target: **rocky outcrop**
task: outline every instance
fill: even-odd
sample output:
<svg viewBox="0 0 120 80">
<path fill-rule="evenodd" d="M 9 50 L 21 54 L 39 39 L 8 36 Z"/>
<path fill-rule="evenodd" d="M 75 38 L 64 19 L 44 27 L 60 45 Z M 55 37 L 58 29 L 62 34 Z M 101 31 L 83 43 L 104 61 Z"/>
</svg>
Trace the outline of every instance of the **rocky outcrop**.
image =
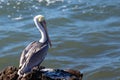
<svg viewBox="0 0 120 80">
<path fill-rule="evenodd" d="M 32 70 L 32 71 L 26 74 L 27 75 L 21 78 L 17 78 L 19 77 L 17 74 L 18 68 L 17 68 L 13 66 L 8 66 L 8 67 L 4 69 L 4 70 L 0 72 L 0 80 L 82 80 L 83 74 L 82 74 L 78 71 L 70 69 L 66 70 L 56 69 L 47 68 L 43 67 L 39 66 L 41 67 L 37 67 L 33 69 Z"/>
</svg>

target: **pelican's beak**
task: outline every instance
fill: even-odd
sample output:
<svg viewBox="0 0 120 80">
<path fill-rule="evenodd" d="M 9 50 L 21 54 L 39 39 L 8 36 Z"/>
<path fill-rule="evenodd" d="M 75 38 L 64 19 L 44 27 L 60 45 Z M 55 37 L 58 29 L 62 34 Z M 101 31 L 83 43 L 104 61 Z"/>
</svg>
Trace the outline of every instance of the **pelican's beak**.
<svg viewBox="0 0 120 80">
<path fill-rule="evenodd" d="M 48 42 L 51 48 L 52 46 L 52 44 L 48 34 L 48 31 L 46 25 L 46 21 L 45 20 L 41 23 L 43 23 L 43 26 L 46 33 L 47 39 L 48 37 Z"/>
</svg>

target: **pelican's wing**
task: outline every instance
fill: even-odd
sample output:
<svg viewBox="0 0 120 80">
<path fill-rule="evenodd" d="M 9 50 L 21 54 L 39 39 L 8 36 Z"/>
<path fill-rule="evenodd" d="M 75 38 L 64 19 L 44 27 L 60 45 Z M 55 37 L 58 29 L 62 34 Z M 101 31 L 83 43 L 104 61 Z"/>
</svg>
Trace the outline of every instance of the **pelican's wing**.
<svg viewBox="0 0 120 80">
<path fill-rule="evenodd" d="M 35 43 L 30 45 L 33 47 L 29 48 L 29 49 L 25 55 L 26 60 L 25 61 L 25 62 L 22 66 L 21 71 L 24 73 L 29 72 L 29 70 L 33 68 L 33 67 L 38 65 L 42 62 L 46 55 L 48 50 L 48 44 L 47 43 L 43 45 L 39 42 L 35 42 Z"/>
<path fill-rule="evenodd" d="M 28 51 L 32 48 L 33 44 L 37 42 L 35 41 L 33 42 L 32 42 L 23 50 L 20 58 L 19 67 L 21 67 L 24 63 L 26 59 L 25 55 L 26 55 Z"/>
</svg>

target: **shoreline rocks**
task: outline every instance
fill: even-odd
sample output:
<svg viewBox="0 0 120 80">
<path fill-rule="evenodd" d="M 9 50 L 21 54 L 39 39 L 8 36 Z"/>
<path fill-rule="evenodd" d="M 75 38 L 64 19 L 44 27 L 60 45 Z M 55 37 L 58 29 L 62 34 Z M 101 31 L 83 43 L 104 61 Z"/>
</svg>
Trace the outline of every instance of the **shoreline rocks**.
<svg viewBox="0 0 120 80">
<path fill-rule="evenodd" d="M 40 67 L 36 67 L 33 69 L 32 70 L 32 71 L 26 74 L 27 75 L 23 77 L 18 79 L 19 76 L 17 74 L 18 68 L 17 68 L 13 66 L 8 66 L 8 67 L 1 71 L 0 74 L 0 80 L 82 80 L 83 75 L 84 74 L 80 73 L 80 71 L 69 69 L 65 70 L 57 69 L 46 68 L 41 66 Z"/>
</svg>

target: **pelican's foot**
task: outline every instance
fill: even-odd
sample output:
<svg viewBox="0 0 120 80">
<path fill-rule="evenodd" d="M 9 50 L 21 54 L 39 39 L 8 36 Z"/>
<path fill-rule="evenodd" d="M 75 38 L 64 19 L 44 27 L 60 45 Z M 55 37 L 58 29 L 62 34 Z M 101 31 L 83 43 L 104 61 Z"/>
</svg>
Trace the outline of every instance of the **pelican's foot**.
<svg viewBox="0 0 120 80">
<path fill-rule="evenodd" d="M 39 70 L 46 68 L 43 66 L 36 66 L 34 67 L 33 67 L 31 71 L 41 71 Z"/>
<path fill-rule="evenodd" d="M 32 71 L 39 71 L 39 66 L 36 66 L 32 68 Z"/>
</svg>

